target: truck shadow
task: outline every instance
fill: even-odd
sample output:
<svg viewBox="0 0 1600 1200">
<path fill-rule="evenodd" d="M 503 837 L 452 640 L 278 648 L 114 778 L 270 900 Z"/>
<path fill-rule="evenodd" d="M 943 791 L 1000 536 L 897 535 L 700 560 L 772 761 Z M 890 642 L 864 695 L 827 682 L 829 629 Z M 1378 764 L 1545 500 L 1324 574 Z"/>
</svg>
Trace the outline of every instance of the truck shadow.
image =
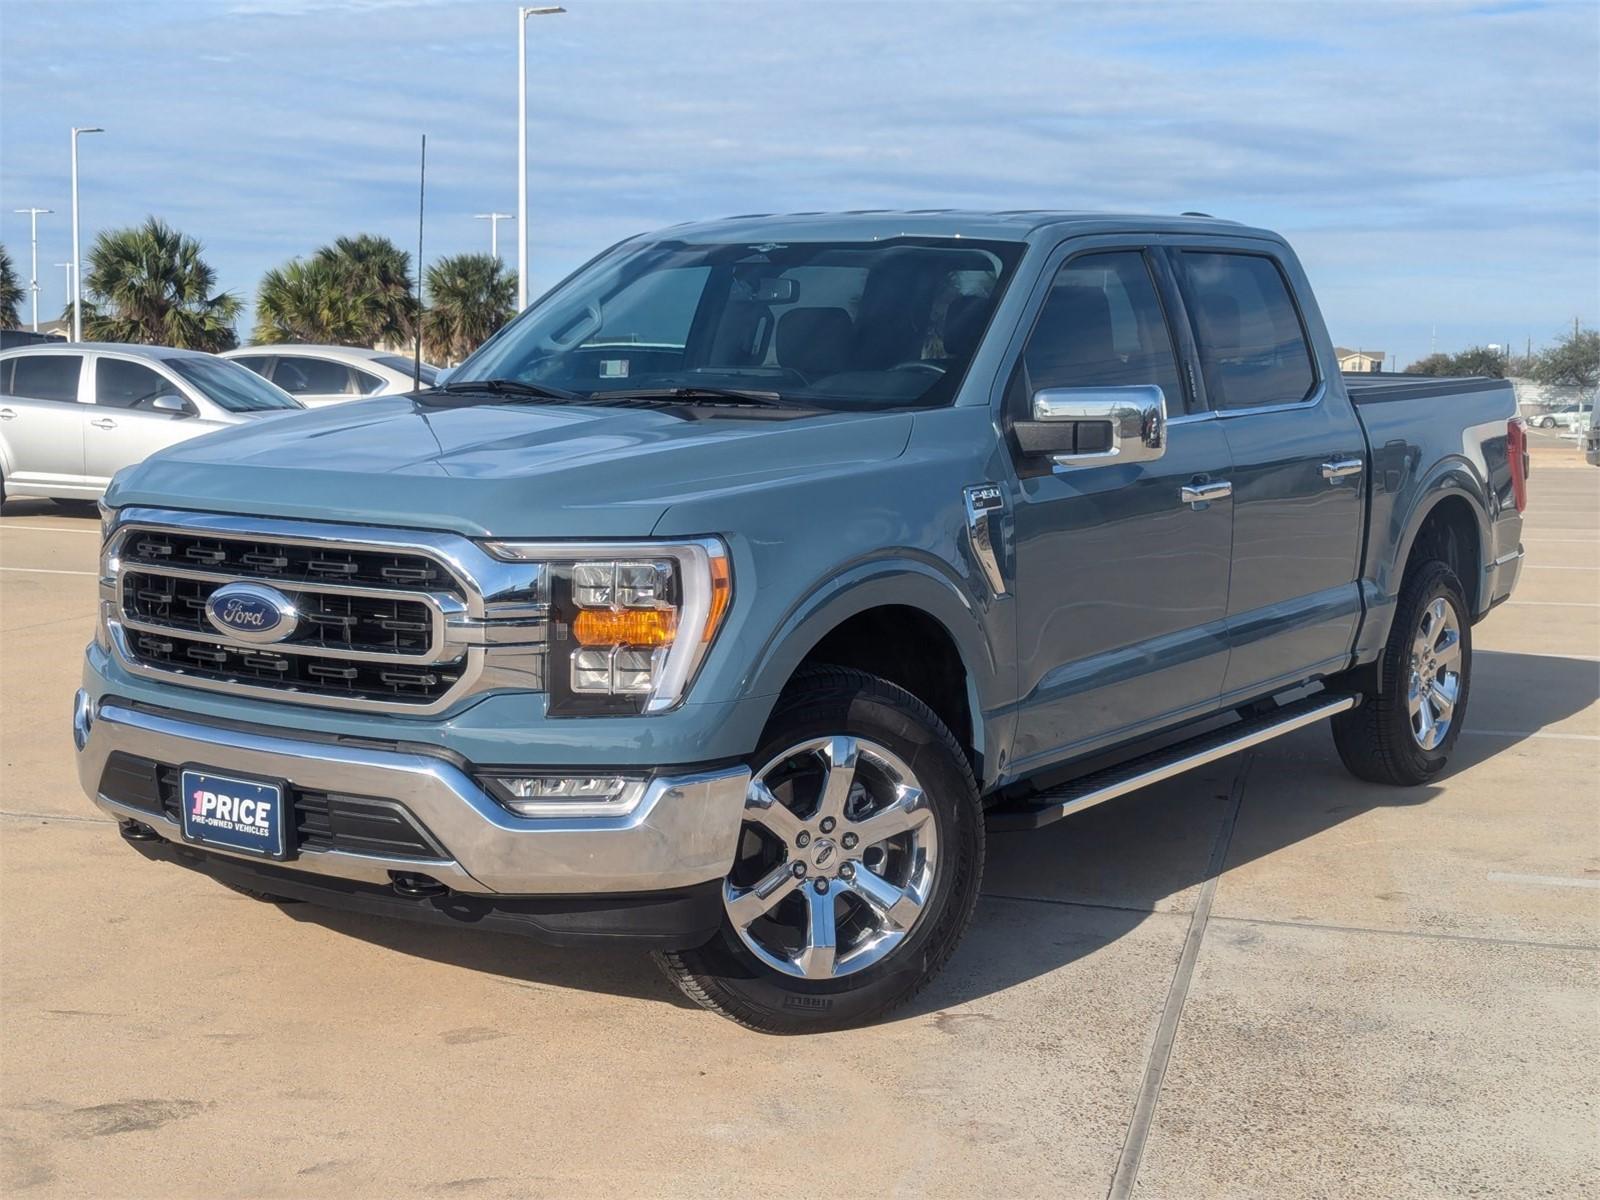
<svg viewBox="0 0 1600 1200">
<path fill-rule="evenodd" d="M 1029 833 L 991 833 L 982 901 L 973 928 L 942 977 L 893 1020 L 917 1019 L 1060 971 L 1124 938 L 1158 913 L 1187 915 L 1211 871 L 1236 791 L 1240 808 L 1225 850 L 1226 873 L 1318 836 L 1376 809 L 1425 806 L 1451 791 L 1451 781 L 1527 740 L 1528 734 L 1573 716 L 1600 701 L 1600 663 L 1578 659 L 1479 651 L 1466 727 L 1449 770 L 1437 783 L 1408 790 L 1363 783 L 1344 772 L 1326 725 L 1315 726 L 1241 754 Z M 555 949 L 514 937 L 418 926 L 297 905 L 285 913 L 402 953 L 498 977 L 536 992 L 554 988 L 593 992 L 690 1005 L 636 950 Z M 1531 743 L 1557 756 L 1587 743 L 1552 740 Z M 1302 912 L 1285 910 L 1274 919 L 1307 919 Z"/>
</svg>

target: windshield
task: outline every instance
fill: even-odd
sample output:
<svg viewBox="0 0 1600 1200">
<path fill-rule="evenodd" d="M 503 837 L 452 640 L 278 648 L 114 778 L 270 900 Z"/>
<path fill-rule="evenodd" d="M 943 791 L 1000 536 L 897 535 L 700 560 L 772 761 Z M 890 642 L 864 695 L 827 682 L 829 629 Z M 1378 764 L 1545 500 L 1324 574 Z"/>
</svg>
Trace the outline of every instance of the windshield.
<svg viewBox="0 0 1600 1200">
<path fill-rule="evenodd" d="M 168 365 L 209 399 L 228 412 L 237 413 L 274 410 L 291 410 L 305 407 L 296 399 L 246 368 L 230 360 L 210 358 L 173 358 L 166 360 Z"/>
<path fill-rule="evenodd" d="M 824 408 L 873 409 L 950 403 L 1024 245 L 949 239 L 902 238 L 875 242 L 697 245 L 671 241 L 627 246 L 581 272 L 509 326 L 451 374 L 451 388 L 492 379 L 556 388 L 603 400 L 608 393 L 703 388 L 772 392 L 788 402 Z"/>
<path fill-rule="evenodd" d="M 405 375 L 409 379 L 414 376 L 415 360 L 392 354 L 377 355 L 373 361 Z M 424 361 L 420 366 L 420 379 L 423 387 L 432 387 L 437 381 L 438 369 Z"/>
</svg>

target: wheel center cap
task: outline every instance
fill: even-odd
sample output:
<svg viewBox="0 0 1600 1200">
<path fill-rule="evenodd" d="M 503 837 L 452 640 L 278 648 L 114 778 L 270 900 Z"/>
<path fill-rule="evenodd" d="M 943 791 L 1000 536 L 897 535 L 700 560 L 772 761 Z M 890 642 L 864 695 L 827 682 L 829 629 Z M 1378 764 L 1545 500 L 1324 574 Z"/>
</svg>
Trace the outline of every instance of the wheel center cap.
<svg viewBox="0 0 1600 1200">
<path fill-rule="evenodd" d="M 810 851 L 811 862 L 815 868 L 822 870 L 832 866 L 839 858 L 838 848 L 833 840 L 824 838 L 819 838 L 813 842 Z"/>
</svg>

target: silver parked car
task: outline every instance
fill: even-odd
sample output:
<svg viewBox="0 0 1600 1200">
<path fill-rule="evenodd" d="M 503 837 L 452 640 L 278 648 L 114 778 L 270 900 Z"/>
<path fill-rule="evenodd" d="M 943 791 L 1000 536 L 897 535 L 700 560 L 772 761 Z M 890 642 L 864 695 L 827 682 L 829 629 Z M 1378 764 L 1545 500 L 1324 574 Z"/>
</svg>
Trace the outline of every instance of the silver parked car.
<svg viewBox="0 0 1600 1200">
<path fill-rule="evenodd" d="M 355 347 L 290 344 L 247 346 L 223 354 L 269 380 L 312 408 L 367 396 L 415 392 L 414 360 L 400 353 Z M 421 367 L 421 382 L 423 390 L 433 387 L 438 371 L 425 362 Z"/>
<path fill-rule="evenodd" d="M 24 496 L 90 500 L 101 496 L 115 472 L 165 447 L 222 428 L 268 415 L 303 410 L 300 402 L 239 365 L 202 352 L 112 343 L 70 343 L 14 349 L 0 354 L 0 498 Z"/>
</svg>

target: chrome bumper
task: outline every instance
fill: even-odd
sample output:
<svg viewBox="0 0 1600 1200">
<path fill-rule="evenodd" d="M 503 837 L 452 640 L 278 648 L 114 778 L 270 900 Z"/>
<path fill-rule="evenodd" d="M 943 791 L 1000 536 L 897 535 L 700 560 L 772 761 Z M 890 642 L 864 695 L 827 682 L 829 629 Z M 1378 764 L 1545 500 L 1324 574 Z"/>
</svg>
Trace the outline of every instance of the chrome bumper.
<svg viewBox="0 0 1600 1200">
<path fill-rule="evenodd" d="M 111 816 L 141 822 L 169 841 L 184 843 L 179 823 L 103 796 L 98 789 L 110 754 L 120 751 L 173 765 L 191 763 L 283 780 L 306 789 L 399 801 L 432 833 L 451 857 L 393 859 L 339 851 L 303 851 L 284 865 L 294 870 L 371 883 L 389 884 L 392 872 L 428 874 L 460 892 L 533 896 L 646 892 L 685 887 L 723 877 L 732 865 L 750 773 L 745 766 L 654 778 L 633 810 L 624 815 L 586 818 L 526 818 L 513 815 L 487 794 L 465 770 L 435 755 L 345 745 L 193 721 L 174 714 L 132 708 L 107 697 L 95 705 L 82 690 L 75 700 L 73 722 L 80 780 L 88 796 Z M 262 861 L 205 846 L 208 852 Z"/>
</svg>

